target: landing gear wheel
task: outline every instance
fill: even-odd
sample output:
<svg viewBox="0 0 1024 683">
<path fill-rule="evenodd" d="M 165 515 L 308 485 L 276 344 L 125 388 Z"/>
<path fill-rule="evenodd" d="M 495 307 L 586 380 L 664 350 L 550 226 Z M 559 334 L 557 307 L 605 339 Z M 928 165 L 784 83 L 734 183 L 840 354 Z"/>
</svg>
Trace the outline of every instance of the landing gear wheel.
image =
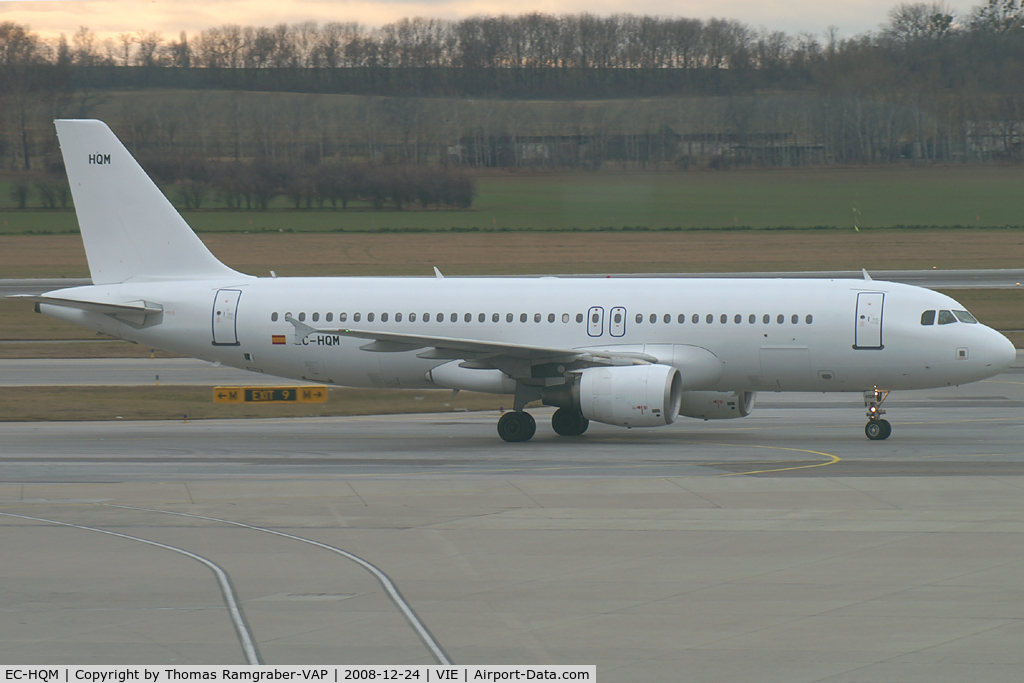
<svg viewBox="0 0 1024 683">
<path fill-rule="evenodd" d="M 507 442 L 524 442 L 530 440 L 534 435 L 536 431 L 536 423 L 533 417 L 527 413 L 523 412 L 510 412 L 504 414 L 499 420 L 497 428 L 500 437 Z"/>
<path fill-rule="evenodd" d="M 582 412 L 567 408 L 559 408 L 552 416 L 551 424 L 554 431 L 561 436 L 579 436 L 583 434 L 589 426 L 589 420 L 583 416 Z"/>
<path fill-rule="evenodd" d="M 871 420 L 865 425 L 865 435 L 871 440 L 885 440 L 891 435 L 892 429 L 891 425 L 887 420 L 881 419 Z"/>
</svg>

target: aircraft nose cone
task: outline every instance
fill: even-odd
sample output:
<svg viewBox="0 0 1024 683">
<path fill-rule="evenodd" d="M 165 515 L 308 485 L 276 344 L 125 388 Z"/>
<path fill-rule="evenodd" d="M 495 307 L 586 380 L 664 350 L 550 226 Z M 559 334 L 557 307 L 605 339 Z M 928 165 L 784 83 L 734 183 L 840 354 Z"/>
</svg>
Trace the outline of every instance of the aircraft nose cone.
<svg viewBox="0 0 1024 683">
<path fill-rule="evenodd" d="M 989 342 L 989 355 L 991 359 L 992 367 L 1000 372 L 1007 370 L 1016 360 L 1017 352 L 1013 344 L 1006 337 L 996 332 L 994 336 Z"/>
</svg>

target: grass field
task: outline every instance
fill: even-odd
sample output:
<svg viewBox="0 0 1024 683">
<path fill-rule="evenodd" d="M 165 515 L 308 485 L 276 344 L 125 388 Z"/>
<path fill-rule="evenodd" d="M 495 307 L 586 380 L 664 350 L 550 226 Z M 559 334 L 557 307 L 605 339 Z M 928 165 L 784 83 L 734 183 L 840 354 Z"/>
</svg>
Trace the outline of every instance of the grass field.
<svg viewBox="0 0 1024 683">
<path fill-rule="evenodd" d="M 808 270 L 1018 268 L 1024 264 L 1024 230 L 895 230 L 748 231 L 549 233 L 382 234 L 204 234 L 203 239 L 216 256 L 232 267 L 256 275 L 268 275 L 271 269 L 282 275 L 432 275 L 434 265 L 447 275 L 503 274 L 713 272 Z M 57 277 L 88 277 L 88 269 L 79 235 L 0 235 L 0 278 Z"/>
<path fill-rule="evenodd" d="M 478 197 L 471 210 L 389 211 L 350 210 L 288 211 L 284 199 L 268 212 L 240 212 L 212 210 L 185 212 L 187 220 L 198 232 L 293 231 L 297 232 L 350 231 L 558 231 L 620 229 L 675 230 L 748 227 L 757 229 L 830 227 L 840 229 L 922 226 L 1002 227 L 1024 225 L 1024 167 L 875 167 L 859 169 L 793 169 L 716 172 L 555 172 L 487 173 L 478 179 Z M 0 234 L 75 232 L 76 222 L 72 211 L 18 211 L 10 209 L 9 184 L 0 179 Z"/>
</svg>

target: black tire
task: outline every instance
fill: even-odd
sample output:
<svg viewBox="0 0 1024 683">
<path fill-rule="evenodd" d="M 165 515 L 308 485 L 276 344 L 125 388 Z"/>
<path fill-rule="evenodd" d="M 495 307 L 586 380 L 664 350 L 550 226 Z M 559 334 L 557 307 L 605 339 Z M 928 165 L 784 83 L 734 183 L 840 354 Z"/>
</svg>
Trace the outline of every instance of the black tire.
<svg viewBox="0 0 1024 683">
<path fill-rule="evenodd" d="M 880 438 L 883 440 L 889 438 L 892 432 L 892 426 L 887 420 L 881 419 L 879 421 L 883 428 L 883 436 Z"/>
<path fill-rule="evenodd" d="M 536 431 L 536 423 L 532 416 L 523 412 L 510 412 L 504 414 L 499 420 L 497 428 L 500 437 L 505 441 L 511 443 L 527 441 L 533 437 Z"/>
<path fill-rule="evenodd" d="M 560 436 L 580 436 L 589 428 L 589 420 L 583 416 L 582 412 L 567 408 L 560 408 L 553 414 L 551 422 L 553 430 Z"/>
<path fill-rule="evenodd" d="M 870 420 L 865 426 L 865 434 L 869 440 L 884 440 L 888 435 L 882 420 Z"/>
</svg>

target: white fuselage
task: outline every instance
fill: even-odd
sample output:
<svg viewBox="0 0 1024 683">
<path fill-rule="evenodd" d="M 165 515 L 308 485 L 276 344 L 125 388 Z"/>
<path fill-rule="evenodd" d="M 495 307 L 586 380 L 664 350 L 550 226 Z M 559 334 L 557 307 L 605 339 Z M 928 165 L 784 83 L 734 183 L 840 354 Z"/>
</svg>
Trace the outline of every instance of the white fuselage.
<svg viewBox="0 0 1024 683">
<path fill-rule="evenodd" d="M 140 328 L 103 314 L 42 304 L 41 311 L 120 338 L 211 361 L 283 377 L 357 387 L 433 387 L 427 372 L 449 361 L 420 357 L 419 351 L 360 350 L 368 341 L 336 334 L 314 333 L 301 337 L 286 316 L 318 329 L 353 329 L 575 349 L 630 351 L 647 354 L 671 366 L 678 346 L 708 350 L 722 363 L 711 384 L 698 382 L 686 388 L 717 391 L 865 391 L 873 388 L 918 389 L 960 384 L 989 377 L 1005 369 L 1013 359 L 1013 347 L 1001 334 L 979 323 L 921 324 L 922 312 L 964 308 L 946 295 L 911 286 L 871 280 L 602 278 L 239 278 L 228 280 L 104 285 L 51 292 L 102 302 L 144 301 L 159 304 L 164 313 Z M 686 383 L 688 365 L 681 361 L 677 365 Z"/>
</svg>

